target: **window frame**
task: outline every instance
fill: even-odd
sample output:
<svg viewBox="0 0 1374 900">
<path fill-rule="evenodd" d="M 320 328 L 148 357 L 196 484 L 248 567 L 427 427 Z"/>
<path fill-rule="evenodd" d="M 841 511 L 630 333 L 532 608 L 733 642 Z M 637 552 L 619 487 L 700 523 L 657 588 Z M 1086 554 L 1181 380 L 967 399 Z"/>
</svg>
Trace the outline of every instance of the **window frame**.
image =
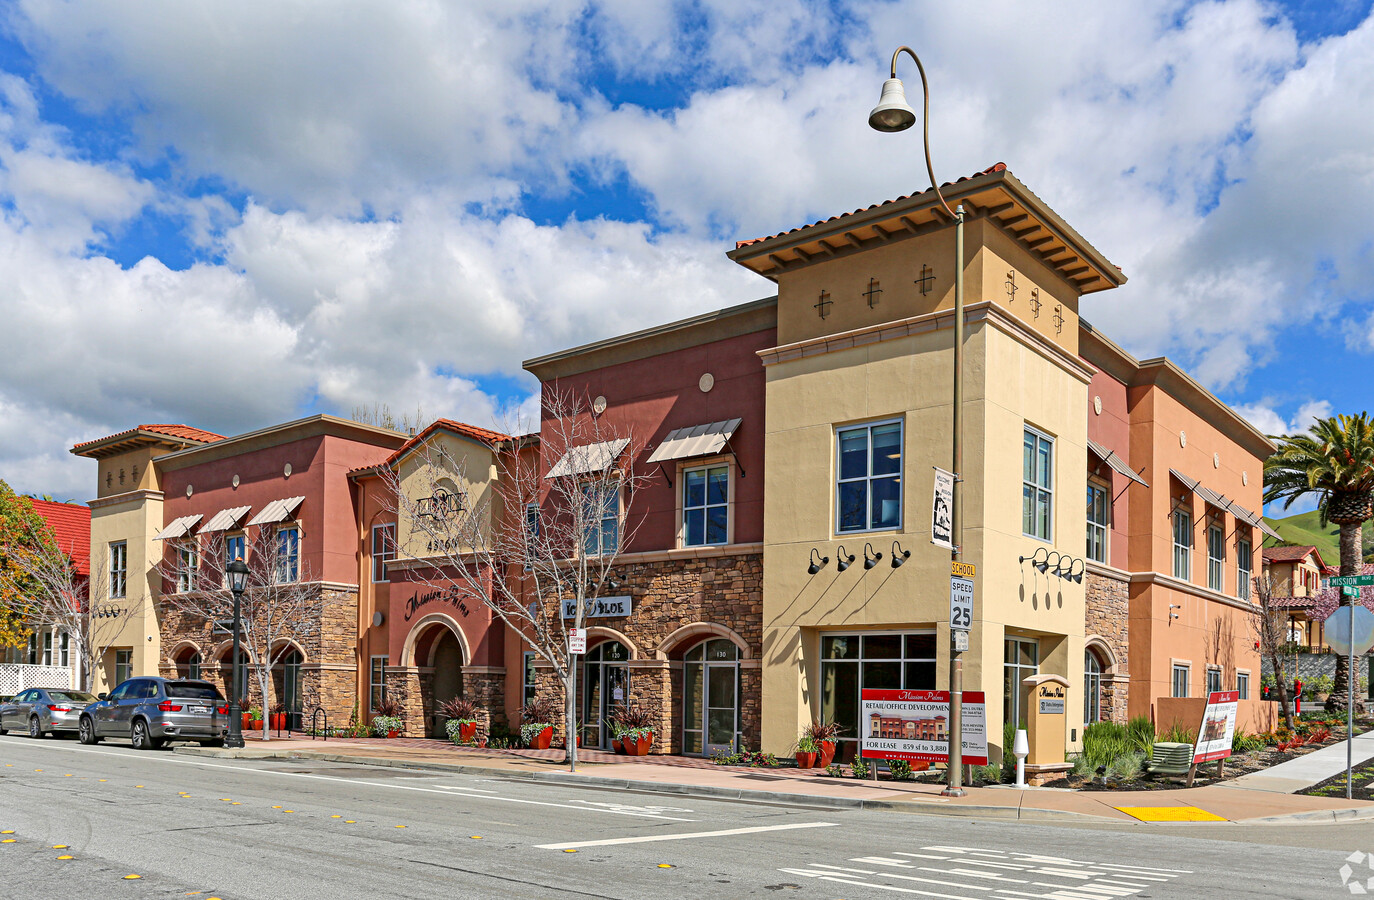
<svg viewBox="0 0 1374 900">
<path fill-rule="evenodd" d="M 197 574 L 199 570 L 199 548 L 197 544 L 181 542 L 177 544 L 174 549 L 176 562 L 174 592 L 179 594 L 190 593 L 197 589 Z"/>
<path fill-rule="evenodd" d="M 1171 698 L 1187 698 L 1191 689 L 1191 664 L 1187 662 L 1173 661 L 1171 665 Z M 1179 694 L 1179 678 L 1181 674 L 1183 679 L 1183 693 Z"/>
<path fill-rule="evenodd" d="M 905 465 L 905 416 L 897 416 L 875 420 L 833 426 L 833 481 L 832 501 L 835 505 L 832 519 L 833 535 L 839 536 L 902 531 L 905 523 L 904 483 Z M 875 428 L 895 424 L 898 429 L 898 457 L 896 474 L 872 474 L 872 433 Z M 895 478 L 897 485 L 897 519 L 896 524 L 873 526 L 872 485 L 875 480 L 887 480 Z M 862 430 L 866 432 L 865 475 L 842 479 L 841 438 L 842 434 Z M 864 505 L 865 528 L 843 528 L 841 521 L 842 514 L 841 493 L 842 485 L 861 482 L 865 484 Z"/>
<path fill-rule="evenodd" d="M 1250 684 L 1251 674 L 1249 670 L 1237 670 L 1235 680 L 1235 689 L 1238 694 L 1238 700 L 1247 700 L 1250 696 L 1249 688 Z"/>
<path fill-rule="evenodd" d="M 1225 554 L 1225 529 L 1223 524 L 1213 521 L 1207 525 L 1208 588 L 1218 592 L 1224 592 Z M 1222 554 L 1218 557 L 1213 555 L 1214 549 Z"/>
<path fill-rule="evenodd" d="M 1173 557 L 1173 577 L 1191 583 L 1191 563 L 1194 546 L 1193 521 L 1190 509 L 1182 506 L 1175 508 L 1171 516 Z M 1184 544 L 1179 543 L 1180 530 L 1188 536 L 1188 542 Z M 1180 563 L 1184 572 L 1180 573 Z M 1184 528 L 1180 529 L 1180 522 Z"/>
<path fill-rule="evenodd" d="M 114 668 L 115 680 L 114 688 L 133 678 L 132 653 L 132 648 L 116 648 Z M 125 676 L 121 678 L 119 673 L 122 667 L 126 672 Z"/>
<path fill-rule="evenodd" d="M 396 558 L 396 523 L 380 523 L 372 526 L 370 533 L 371 580 L 373 584 L 389 583 L 389 576 L 386 570 L 386 563 Z M 379 531 L 381 536 L 381 549 L 378 548 Z M 388 534 L 390 542 L 388 547 Z"/>
<path fill-rule="evenodd" d="M 677 546 L 681 548 L 696 547 L 719 547 L 734 544 L 735 466 L 732 458 L 728 456 L 720 456 L 686 463 L 680 463 L 677 470 L 678 488 L 675 492 L 676 498 Z M 687 477 L 696 471 L 707 473 L 707 486 L 709 486 L 709 471 L 722 468 L 726 470 L 726 499 L 724 503 L 709 503 L 709 490 L 704 490 L 702 505 L 688 507 L 686 498 Z M 725 507 L 725 539 L 721 541 L 705 541 L 698 543 L 688 543 L 687 515 L 690 510 L 703 510 L 703 539 L 708 535 L 707 523 L 710 509 Z"/>
<path fill-rule="evenodd" d="M 585 480 L 580 483 L 580 493 L 583 504 L 589 506 L 589 488 L 606 491 L 606 495 L 599 498 L 600 515 L 595 530 L 587 528 L 582 536 L 582 552 L 586 558 L 598 558 L 617 555 L 621 550 L 621 535 L 624 516 L 624 496 L 623 483 L 617 478 L 613 483 L 609 480 L 593 479 Z M 614 520 L 615 524 L 613 539 L 609 548 L 605 539 L 607 534 L 606 522 Z M 612 492 L 614 496 L 616 507 L 614 515 L 607 515 L 608 501 Z M 594 550 L 589 543 L 594 534 L 598 540 Z M 590 521 L 584 521 L 584 525 L 591 525 Z"/>
<path fill-rule="evenodd" d="M 274 534 L 274 545 L 273 576 L 274 583 L 281 584 L 290 584 L 299 582 L 300 574 L 300 552 L 301 530 L 298 523 L 294 523 L 287 525 L 281 525 L 276 528 Z M 284 552 L 283 537 L 288 534 L 294 534 L 293 552 L 289 555 Z M 283 563 L 289 559 L 291 567 L 291 578 L 283 577 Z"/>
<path fill-rule="evenodd" d="M 1053 543 L 1055 531 L 1054 524 L 1054 497 L 1056 490 L 1055 467 L 1055 437 L 1027 423 L 1023 423 L 1022 500 L 1022 523 L 1023 535 L 1046 543 Z M 1034 482 L 1025 481 L 1025 459 L 1026 437 L 1033 437 L 1035 442 L 1030 449 L 1033 463 L 1038 457 L 1040 442 L 1044 442 L 1049 447 L 1047 470 L 1048 487 Z M 1047 495 L 1046 535 L 1041 535 L 1034 531 L 1027 531 L 1025 527 L 1026 517 L 1027 487 L 1032 491 L 1031 503 L 1032 527 L 1036 527 L 1035 513 L 1040 492 Z"/>
<path fill-rule="evenodd" d="M 1101 721 L 1101 697 L 1103 666 L 1101 661 L 1091 648 L 1084 648 L 1084 726 Z"/>
<path fill-rule="evenodd" d="M 126 540 L 109 542 L 107 551 L 109 558 L 109 599 L 122 599 L 127 597 L 128 556 Z"/>
<path fill-rule="evenodd" d="M 228 564 L 233 562 L 235 558 L 241 558 L 247 561 L 247 536 L 245 532 L 239 532 L 226 534 L 223 539 L 223 552 L 224 562 L 223 575 L 224 587 L 228 587 Z M 238 557 L 233 556 L 231 546 L 236 543 L 240 546 L 240 552 Z"/>
<path fill-rule="evenodd" d="M 369 713 L 376 714 L 381 703 L 386 701 L 386 690 L 385 671 L 389 656 L 385 655 L 370 655 L 369 660 L 368 695 Z"/>
<path fill-rule="evenodd" d="M 910 629 L 856 630 L 821 631 L 817 636 L 816 653 L 820 683 L 817 696 L 823 710 L 825 702 L 826 665 L 852 665 L 856 667 L 856 724 L 862 728 L 862 691 L 864 687 L 864 663 L 869 662 L 896 662 L 900 671 L 900 683 L 905 686 L 908 664 L 930 662 L 935 665 L 934 676 L 938 685 L 939 671 L 939 649 L 938 630 L 933 627 L 919 627 Z M 865 655 L 866 639 L 876 637 L 895 637 L 900 641 L 899 655 L 895 657 Z M 832 659 L 824 656 L 826 638 L 847 638 L 859 641 L 855 657 Z M 935 640 L 932 657 L 907 655 L 907 639 L 911 637 L 931 635 Z M 845 732 L 838 737 L 838 741 L 857 741 L 862 733 L 856 729 L 853 733 Z M 909 688 L 913 690 L 922 690 L 927 688 Z"/>
<path fill-rule="evenodd" d="M 534 664 L 539 655 L 534 651 L 524 651 L 522 657 L 522 704 L 527 704 L 537 698 L 537 673 Z"/>
<path fill-rule="evenodd" d="M 1250 539 L 1237 537 L 1236 546 L 1237 579 L 1236 594 L 1239 599 L 1249 600 L 1251 595 L 1251 584 L 1253 561 L 1253 545 Z"/>
<path fill-rule="evenodd" d="M 41 658 L 41 665 L 49 667 L 53 665 L 54 648 L 53 633 L 50 629 L 43 632 Z"/>
<path fill-rule="evenodd" d="M 1223 671 L 1220 666 L 1212 665 L 1208 665 L 1206 672 L 1206 694 L 1210 697 L 1211 693 L 1223 691 Z"/>
<path fill-rule="evenodd" d="M 1015 727 L 1019 729 L 1022 715 L 1027 710 L 1020 709 L 1021 697 L 1020 687 L 1026 675 L 1022 673 L 1039 674 L 1041 666 L 1044 662 L 1039 638 L 1016 634 L 1003 634 L 1004 657 L 1002 668 L 1004 685 L 1003 708 L 1003 722 L 1007 722 L 1009 713 L 1015 713 Z M 1018 674 L 1015 683 L 1015 689 L 1011 696 L 1011 705 L 1015 710 L 1008 710 L 1005 681 L 1007 669 L 1015 669 Z M 1034 648 L 1035 663 L 1031 664 L 1020 663 L 1020 645 L 1028 645 Z M 1006 662 L 1006 651 L 1009 644 L 1017 644 L 1017 651 L 1014 662 Z"/>
<path fill-rule="evenodd" d="M 1112 513 L 1111 489 L 1099 480 L 1090 477 L 1087 483 L 1088 500 L 1087 509 L 1087 545 L 1085 549 L 1085 555 L 1088 560 L 1104 564 L 1108 564 L 1110 551 L 1110 537 Z M 1094 504 L 1092 495 L 1096 492 L 1103 497 L 1102 509 L 1103 519 L 1100 523 L 1093 519 Z M 1093 546 L 1094 528 L 1100 532 L 1101 558 L 1093 555 Z"/>
</svg>

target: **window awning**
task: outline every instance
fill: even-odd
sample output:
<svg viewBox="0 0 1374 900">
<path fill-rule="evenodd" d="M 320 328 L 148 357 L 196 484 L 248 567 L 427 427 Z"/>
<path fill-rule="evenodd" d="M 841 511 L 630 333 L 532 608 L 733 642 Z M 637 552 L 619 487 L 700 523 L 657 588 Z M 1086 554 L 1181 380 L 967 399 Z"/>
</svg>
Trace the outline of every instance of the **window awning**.
<svg viewBox="0 0 1374 900">
<path fill-rule="evenodd" d="M 1198 495 L 1207 503 L 1224 511 L 1229 508 L 1229 501 L 1221 495 L 1203 486 L 1200 482 L 1185 475 L 1171 468 L 1170 474 L 1182 483 L 1189 491 Z"/>
<path fill-rule="evenodd" d="M 1088 444 L 1089 449 L 1111 468 L 1118 473 L 1143 486 L 1149 487 L 1148 482 L 1135 472 L 1113 451 L 1089 439 Z"/>
<path fill-rule="evenodd" d="M 728 420 L 676 429 L 670 432 L 648 458 L 648 462 L 653 463 L 717 454 L 723 449 L 742 422 L 741 417 Z"/>
<path fill-rule="evenodd" d="M 242 506 L 235 508 L 222 510 L 212 517 L 210 521 L 200 529 L 200 534 L 204 534 L 225 531 L 235 528 L 252 506 Z"/>
<path fill-rule="evenodd" d="M 163 540 L 176 539 L 186 536 L 189 532 L 202 518 L 201 513 L 177 518 L 155 536 L 154 540 Z"/>
<path fill-rule="evenodd" d="M 275 500 L 269 503 L 251 520 L 247 524 L 253 526 L 278 523 L 293 515 L 304 499 L 303 495 L 298 497 Z"/>
<path fill-rule="evenodd" d="M 1236 503 L 1231 503 L 1230 510 L 1237 518 L 1260 530 L 1265 534 L 1276 539 L 1283 539 L 1277 532 L 1265 523 L 1262 516 L 1252 512 Z"/>
<path fill-rule="evenodd" d="M 578 446 L 568 449 L 560 460 L 556 463 L 545 477 L 554 478 L 579 475 L 594 472 L 603 472 L 614 462 L 629 443 L 628 437 L 614 440 Z"/>
</svg>

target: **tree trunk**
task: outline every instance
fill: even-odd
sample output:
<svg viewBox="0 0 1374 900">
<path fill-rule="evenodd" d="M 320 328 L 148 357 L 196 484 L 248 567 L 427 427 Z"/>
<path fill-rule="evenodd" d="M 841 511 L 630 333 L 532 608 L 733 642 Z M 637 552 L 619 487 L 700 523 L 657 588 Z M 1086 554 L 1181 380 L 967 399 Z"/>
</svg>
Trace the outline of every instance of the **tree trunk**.
<svg viewBox="0 0 1374 900">
<path fill-rule="evenodd" d="M 1340 551 L 1340 576 L 1352 576 L 1360 574 L 1362 563 L 1362 523 L 1340 523 L 1339 547 Z M 1337 659 L 1333 689 L 1325 705 L 1326 711 L 1344 711 L 1346 707 L 1351 676 L 1349 658 L 1346 654 L 1338 654 Z M 1340 600 L 1340 605 L 1332 615 L 1350 615 L 1346 608 L 1353 599 L 1345 596 L 1343 591 Z"/>
<path fill-rule="evenodd" d="M 1279 696 L 1280 712 L 1285 726 L 1291 732 L 1295 729 L 1292 707 L 1289 697 L 1286 674 L 1283 668 L 1282 662 L 1279 652 L 1270 652 L 1270 663 L 1274 673 L 1275 683 Z"/>
</svg>

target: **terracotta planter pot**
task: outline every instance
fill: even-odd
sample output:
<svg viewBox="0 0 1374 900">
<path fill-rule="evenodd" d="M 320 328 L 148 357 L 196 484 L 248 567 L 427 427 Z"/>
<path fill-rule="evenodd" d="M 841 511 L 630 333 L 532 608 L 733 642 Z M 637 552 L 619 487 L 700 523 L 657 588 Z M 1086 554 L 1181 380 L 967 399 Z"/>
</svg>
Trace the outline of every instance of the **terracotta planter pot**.
<svg viewBox="0 0 1374 900">
<path fill-rule="evenodd" d="M 622 740 L 622 745 L 626 754 L 637 756 L 643 756 L 648 754 L 653 742 L 653 735 L 651 733 L 645 736 L 638 737 L 632 740 Z"/>
<path fill-rule="evenodd" d="M 250 713 L 244 712 L 241 715 L 241 729 L 248 730 L 252 728 L 252 718 Z"/>
<path fill-rule="evenodd" d="M 396 730 L 389 729 L 386 734 L 386 737 L 389 739 L 396 738 L 400 736 L 400 732 Z"/>
<path fill-rule="evenodd" d="M 256 731 L 262 730 L 262 720 L 260 719 L 250 720 L 247 726 L 249 730 Z"/>
<path fill-rule="evenodd" d="M 613 752 L 617 754 L 623 754 L 626 752 L 623 746 L 623 744 L 620 738 L 613 738 L 611 744 Z"/>
<path fill-rule="evenodd" d="M 477 730 L 478 722 L 460 724 L 459 736 L 461 741 L 466 742 L 474 740 Z"/>
<path fill-rule="evenodd" d="M 642 737 L 637 740 L 638 748 L 638 755 L 643 756 L 648 755 L 650 749 L 654 740 L 654 736 L 651 732 L 647 737 Z"/>
<path fill-rule="evenodd" d="M 836 744 L 832 741 L 820 741 L 820 748 L 821 746 L 818 765 L 822 768 L 828 767 L 833 761 L 836 751 Z"/>
<path fill-rule="evenodd" d="M 548 749 L 551 744 L 553 734 L 553 730 L 552 726 L 548 726 L 531 740 L 531 749 L 542 750 Z"/>
<path fill-rule="evenodd" d="M 279 731 L 285 730 L 287 714 L 283 713 L 274 713 L 270 714 L 270 729 Z"/>
<path fill-rule="evenodd" d="M 819 754 L 815 752 L 806 752 L 798 751 L 795 755 L 796 764 L 798 768 L 803 769 L 813 768 L 816 764 Z"/>
</svg>

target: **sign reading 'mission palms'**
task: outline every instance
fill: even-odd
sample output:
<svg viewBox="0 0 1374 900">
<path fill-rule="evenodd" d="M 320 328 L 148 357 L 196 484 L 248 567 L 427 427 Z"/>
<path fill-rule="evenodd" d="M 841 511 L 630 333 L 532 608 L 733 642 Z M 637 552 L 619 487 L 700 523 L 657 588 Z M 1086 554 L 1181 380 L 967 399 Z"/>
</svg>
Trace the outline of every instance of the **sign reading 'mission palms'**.
<svg viewBox="0 0 1374 900">
<path fill-rule="evenodd" d="M 949 693 L 945 691 L 863 689 L 861 699 L 860 731 L 862 756 L 872 758 L 935 762 L 946 762 L 948 758 Z M 980 692 L 964 692 L 962 696 L 962 750 L 964 763 L 986 765 L 987 749 L 984 694 Z"/>
</svg>

